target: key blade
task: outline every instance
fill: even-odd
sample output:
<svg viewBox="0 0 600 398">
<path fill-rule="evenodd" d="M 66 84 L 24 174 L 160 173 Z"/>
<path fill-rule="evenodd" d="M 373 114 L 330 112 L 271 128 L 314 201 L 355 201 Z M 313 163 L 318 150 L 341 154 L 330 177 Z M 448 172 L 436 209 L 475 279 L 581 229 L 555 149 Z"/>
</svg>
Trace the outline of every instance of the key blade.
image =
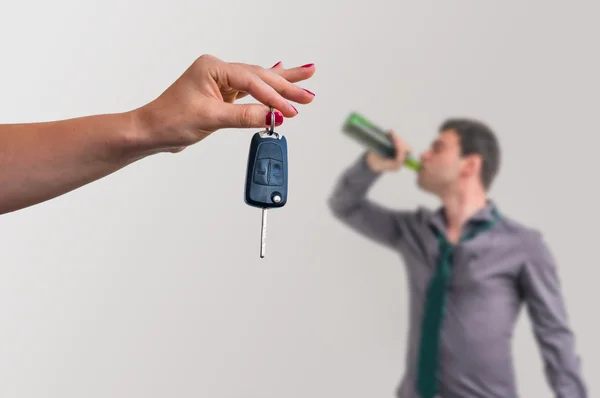
<svg viewBox="0 0 600 398">
<path fill-rule="evenodd" d="M 267 208 L 263 208 L 262 211 L 262 217 L 261 236 L 260 257 L 263 258 L 265 257 L 266 240 L 267 220 Z"/>
</svg>

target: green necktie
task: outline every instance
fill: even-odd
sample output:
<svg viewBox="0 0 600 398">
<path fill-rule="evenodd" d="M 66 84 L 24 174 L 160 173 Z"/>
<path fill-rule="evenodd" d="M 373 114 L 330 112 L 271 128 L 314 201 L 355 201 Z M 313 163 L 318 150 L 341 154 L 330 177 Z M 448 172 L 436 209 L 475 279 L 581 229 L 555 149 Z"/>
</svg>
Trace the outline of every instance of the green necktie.
<svg viewBox="0 0 600 398">
<path fill-rule="evenodd" d="M 418 360 L 417 389 L 421 398 L 434 398 L 438 388 L 438 369 L 440 334 L 446 309 L 446 296 L 447 288 L 451 278 L 453 246 L 442 233 L 436 230 L 438 238 L 440 253 L 436 271 L 431 280 L 428 287 L 423 316 Z M 499 214 L 494 210 L 494 219 L 480 225 L 461 237 L 460 242 L 466 241 L 474 237 L 479 233 L 492 227 L 499 220 Z"/>
</svg>

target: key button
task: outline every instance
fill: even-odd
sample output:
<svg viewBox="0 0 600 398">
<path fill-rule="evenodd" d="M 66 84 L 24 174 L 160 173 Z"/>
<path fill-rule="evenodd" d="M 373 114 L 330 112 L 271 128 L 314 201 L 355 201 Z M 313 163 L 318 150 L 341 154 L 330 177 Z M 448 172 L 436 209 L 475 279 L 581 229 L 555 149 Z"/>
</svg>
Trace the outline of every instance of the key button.
<svg viewBox="0 0 600 398">
<path fill-rule="evenodd" d="M 283 185 L 283 167 L 282 162 L 276 160 L 270 159 L 270 165 L 269 186 L 279 186 Z"/>
<path fill-rule="evenodd" d="M 256 161 L 253 179 L 254 183 L 262 185 L 269 185 L 268 178 L 269 174 L 269 159 L 259 159 Z"/>
<path fill-rule="evenodd" d="M 274 159 L 278 161 L 283 161 L 283 155 L 281 147 L 275 144 L 271 143 L 262 143 L 258 150 L 258 159 Z"/>
</svg>

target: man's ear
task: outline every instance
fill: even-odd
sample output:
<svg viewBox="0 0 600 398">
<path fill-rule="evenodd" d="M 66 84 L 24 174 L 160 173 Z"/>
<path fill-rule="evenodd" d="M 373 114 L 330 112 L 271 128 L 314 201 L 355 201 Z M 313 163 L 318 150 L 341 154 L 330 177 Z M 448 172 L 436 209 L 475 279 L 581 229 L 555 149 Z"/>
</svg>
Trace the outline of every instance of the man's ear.
<svg viewBox="0 0 600 398">
<path fill-rule="evenodd" d="M 463 175 L 468 176 L 479 175 L 482 167 L 482 159 L 480 155 L 477 154 L 467 155 L 467 156 L 463 157 Z"/>
</svg>

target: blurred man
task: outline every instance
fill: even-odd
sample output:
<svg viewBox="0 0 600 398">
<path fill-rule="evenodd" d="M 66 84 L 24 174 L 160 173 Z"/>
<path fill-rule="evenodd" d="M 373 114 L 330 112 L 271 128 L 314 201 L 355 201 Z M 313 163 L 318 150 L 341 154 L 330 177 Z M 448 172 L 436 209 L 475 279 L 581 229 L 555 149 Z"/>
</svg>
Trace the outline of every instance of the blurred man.
<svg viewBox="0 0 600 398">
<path fill-rule="evenodd" d="M 409 340 L 405 374 L 396 394 L 402 398 L 513 398 L 518 396 L 511 354 L 511 338 L 521 304 L 526 303 L 545 364 L 546 376 L 556 398 L 585 398 L 587 394 L 557 275 L 555 263 L 541 233 L 505 216 L 487 194 L 500 167 L 500 149 L 494 133 L 483 122 L 466 119 L 452 119 L 444 122 L 430 148 L 421 157 L 422 167 L 418 175 L 418 187 L 440 198 L 441 206 L 435 212 L 421 207 L 414 210 L 391 210 L 367 199 L 368 191 L 382 173 L 400 169 L 410 148 L 392 132 L 397 154 L 396 159 L 385 159 L 371 152 L 360 157 L 341 177 L 330 199 L 330 207 L 337 218 L 363 235 L 397 252 L 405 260 L 410 290 L 410 313 Z"/>
</svg>

